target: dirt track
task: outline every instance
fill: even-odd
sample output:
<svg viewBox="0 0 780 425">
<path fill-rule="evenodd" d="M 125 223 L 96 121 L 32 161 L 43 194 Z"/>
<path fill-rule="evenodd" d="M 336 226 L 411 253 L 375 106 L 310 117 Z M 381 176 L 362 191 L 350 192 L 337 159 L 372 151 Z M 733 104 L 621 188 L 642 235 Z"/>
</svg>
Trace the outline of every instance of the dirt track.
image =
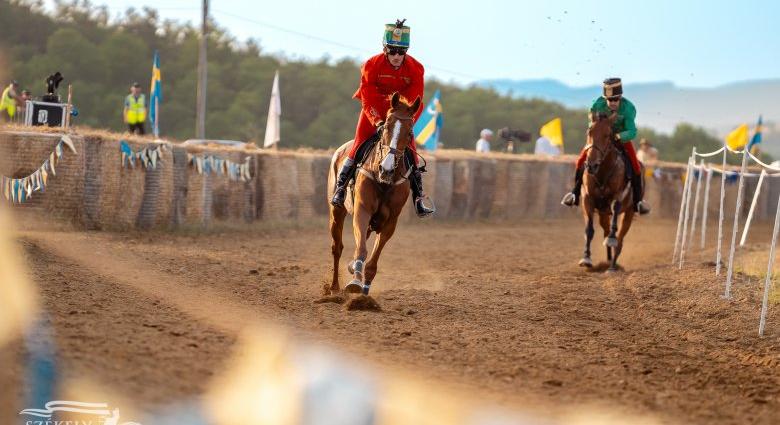
<svg viewBox="0 0 780 425">
<path fill-rule="evenodd" d="M 560 405 L 598 405 L 633 414 L 650 415 L 669 423 L 780 423 L 780 312 L 770 310 L 768 338 L 756 338 L 760 297 L 757 281 L 736 284 L 734 302 L 719 299 L 720 283 L 699 259 L 681 273 L 669 267 L 674 228 L 672 223 L 638 223 L 628 238 L 622 263 L 627 271 L 616 275 L 589 273 L 575 266 L 582 249 L 582 225 L 574 220 L 512 224 L 421 224 L 402 226 L 385 251 L 372 291 L 383 312 L 346 312 L 337 304 L 315 304 L 331 260 L 326 225 L 203 235 L 126 235 L 102 233 L 23 231 L 19 235 L 54 326 L 67 376 L 86 375 L 108 386 L 121 381 L 123 395 L 146 407 L 199 394 L 228 356 L 237 334 L 247 323 L 260 318 L 280 322 L 305 337 L 335 345 L 384 366 L 405 367 L 439 385 L 453 386 L 478 397 L 553 414 L 561 413 Z M 605 259 L 599 236 L 594 244 L 594 261 Z M 353 245 L 349 242 L 344 253 L 350 256 Z M 412 256 L 413 246 L 426 247 Z"/>
</svg>

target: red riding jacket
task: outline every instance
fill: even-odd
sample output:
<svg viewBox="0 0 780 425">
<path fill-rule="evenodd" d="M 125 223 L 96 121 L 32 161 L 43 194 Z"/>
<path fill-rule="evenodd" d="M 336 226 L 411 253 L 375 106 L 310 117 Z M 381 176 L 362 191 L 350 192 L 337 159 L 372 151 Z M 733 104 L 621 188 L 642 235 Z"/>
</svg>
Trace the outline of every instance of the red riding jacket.
<svg viewBox="0 0 780 425">
<path fill-rule="evenodd" d="M 352 97 L 361 101 L 362 109 L 358 122 L 354 142 L 349 156 L 353 159 L 359 145 L 375 133 L 377 124 L 385 119 L 390 106 L 390 97 L 394 92 L 398 92 L 411 104 L 418 96 L 422 99 L 424 92 L 424 66 L 411 56 L 406 55 L 402 64 L 398 69 L 393 68 L 383 52 L 368 59 L 362 66 L 360 86 Z M 415 122 L 425 108 L 421 105 L 414 117 Z M 415 150 L 414 142 L 409 146 Z"/>
</svg>

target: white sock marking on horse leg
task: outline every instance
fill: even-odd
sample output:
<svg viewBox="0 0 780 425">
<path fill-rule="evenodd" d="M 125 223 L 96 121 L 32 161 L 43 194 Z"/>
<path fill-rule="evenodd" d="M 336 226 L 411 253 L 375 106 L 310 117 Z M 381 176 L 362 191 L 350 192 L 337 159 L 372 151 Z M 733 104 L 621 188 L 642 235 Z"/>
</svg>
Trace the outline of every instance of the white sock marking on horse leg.
<svg viewBox="0 0 780 425">
<path fill-rule="evenodd" d="M 397 120 L 394 125 L 393 130 L 390 146 L 392 149 L 396 149 L 398 144 L 399 134 L 400 136 L 401 122 Z M 382 160 L 382 168 L 387 172 L 392 171 L 395 160 L 394 155 L 389 154 Z"/>
</svg>

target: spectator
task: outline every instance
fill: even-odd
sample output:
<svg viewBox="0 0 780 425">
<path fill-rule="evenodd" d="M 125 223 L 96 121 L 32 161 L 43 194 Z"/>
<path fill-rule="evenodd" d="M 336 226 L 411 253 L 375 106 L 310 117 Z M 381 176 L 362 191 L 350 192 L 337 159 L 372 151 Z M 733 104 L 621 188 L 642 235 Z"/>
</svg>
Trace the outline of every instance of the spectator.
<svg viewBox="0 0 780 425">
<path fill-rule="evenodd" d="M 480 133 L 480 139 L 476 143 L 476 152 L 481 153 L 486 153 L 490 152 L 490 142 L 493 136 L 493 132 L 489 129 L 483 129 Z"/>
<path fill-rule="evenodd" d="M 552 144 L 552 143 L 547 137 L 541 136 L 536 140 L 535 145 L 534 154 L 539 155 L 544 155 L 557 156 L 561 154 L 561 151 L 559 147 Z"/>
<path fill-rule="evenodd" d="M 658 160 L 658 150 L 652 146 L 650 142 L 643 137 L 640 141 L 640 148 L 637 153 L 637 157 L 639 161 L 643 163 L 654 162 Z"/>
<path fill-rule="evenodd" d="M 124 121 L 128 126 L 128 130 L 131 134 L 134 133 L 141 135 L 145 134 L 145 130 L 144 127 L 146 115 L 145 96 L 141 92 L 141 88 L 139 83 L 135 82 L 131 87 L 131 93 L 125 98 L 123 115 L 124 117 Z"/>
<path fill-rule="evenodd" d="M 17 103 L 20 98 L 17 92 L 19 85 L 17 81 L 11 81 L 9 85 L 2 91 L 2 95 L 0 97 L 0 122 L 9 122 L 13 121 L 16 114 Z"/>
</svg>

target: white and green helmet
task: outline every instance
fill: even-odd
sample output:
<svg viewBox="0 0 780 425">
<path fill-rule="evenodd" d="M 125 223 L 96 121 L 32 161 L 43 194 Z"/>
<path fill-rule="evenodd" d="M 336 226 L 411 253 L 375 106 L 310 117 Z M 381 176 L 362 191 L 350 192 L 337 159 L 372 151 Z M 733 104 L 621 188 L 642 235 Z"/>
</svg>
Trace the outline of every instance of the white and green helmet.
<svg viewBox="0 0 780 425">
<path fill-rule="evenodd" d="M 396 47 L 408 49 L 410 44 L 410 28 L 404 25 L 406 19 L 401 20 L 397 20 L 395 24 L 386 24 L 383 39 L 383 46 Z"/>
</svg>

